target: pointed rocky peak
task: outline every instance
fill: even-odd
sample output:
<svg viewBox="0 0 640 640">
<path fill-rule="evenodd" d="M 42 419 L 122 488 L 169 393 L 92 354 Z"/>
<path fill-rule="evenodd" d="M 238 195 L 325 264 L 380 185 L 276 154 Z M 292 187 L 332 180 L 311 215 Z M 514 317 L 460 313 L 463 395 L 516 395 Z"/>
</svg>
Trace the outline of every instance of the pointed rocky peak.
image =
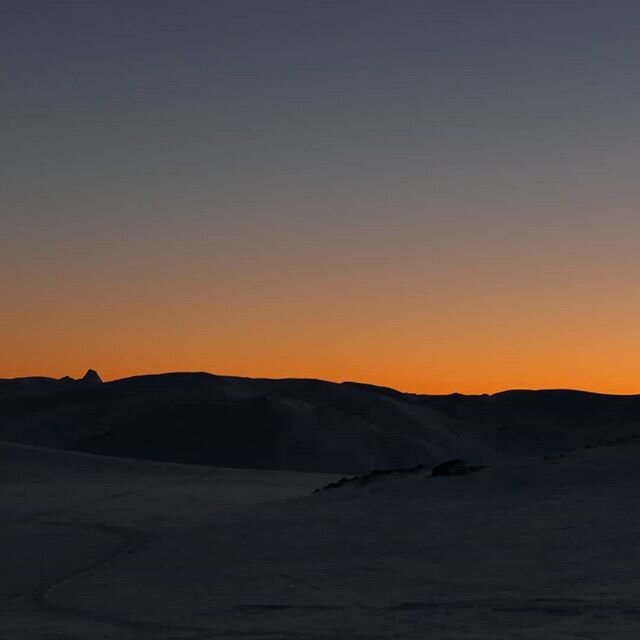
<svg viewBox="0 0 640 640">
<path fill-rule="evenodd" d="M 97 372 L 93 369 L 89 369 L 84 376 L 80 381 L 84 384 L 101 384 L 102 380 Z"/>
</svg>

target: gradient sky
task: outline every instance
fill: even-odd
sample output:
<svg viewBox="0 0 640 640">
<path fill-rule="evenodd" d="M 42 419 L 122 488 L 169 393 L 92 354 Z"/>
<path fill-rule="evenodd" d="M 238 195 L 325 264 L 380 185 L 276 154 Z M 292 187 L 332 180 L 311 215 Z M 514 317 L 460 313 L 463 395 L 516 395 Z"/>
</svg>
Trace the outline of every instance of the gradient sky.
<svg viewBox="0 0 640 640">
<path fill-rule="evenodd" d="M 570 387 L 622 393 L 640 392 L 640 3 L 633 1 L 404 0 L 56 1 L 0 1 L 0 295 L 0 377 L 31 375 L 78 376 L 91 366 L 108 379 L 139 373 L 189 369 L 250 376 L 354 379 L 419 392 L 491 392 L 506 388 Z"/>
</svg>

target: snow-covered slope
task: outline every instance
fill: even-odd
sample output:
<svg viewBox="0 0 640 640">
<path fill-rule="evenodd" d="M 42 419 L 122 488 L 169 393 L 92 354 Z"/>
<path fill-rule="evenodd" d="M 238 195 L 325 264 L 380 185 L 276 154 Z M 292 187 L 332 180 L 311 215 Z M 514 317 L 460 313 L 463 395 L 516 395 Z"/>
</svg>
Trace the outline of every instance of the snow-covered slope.
<svg viewBox="0 0 640 640">
<path fill-rule="evenodd" d="M 636 638 L 640 632 L 639 559 L 640 440 L 631 440 L 556 457 L 512 459 L 468 475 L 432 478 L 429 471 L 378 477 L 375 482 L 311 494 L 312 489 L 328 483 L 333 477 L 298 473 L 219 469 L 121 460 L 9 445 L 0 445 L 2 573 L 0 579 L 0 636 L 17 640 L 64 638 L 141 639 L 269 638 L 294 639 L 501 639 Z"/>
<path fill-rule="evenodd" d="M 507 455 L 529 455 L 564 451 L 640 432 L 640 396 L 609 396 L 565 391 L 511 392 L 489 396 L 419 396 L 373 386 L 350 383 L 337 384 L 314 380 L 257 380 L 194 373 L 135 377 L 101 384 L 97 375 L 90 374 L 80 381 L 39 379 L 0 381 L 0 439 L 23 443 L 132 458 L 238 467 L 359 473 L 379 468 L 430 464 L 458 456 L 480 464 L 498 460 Z"/>
</svg>

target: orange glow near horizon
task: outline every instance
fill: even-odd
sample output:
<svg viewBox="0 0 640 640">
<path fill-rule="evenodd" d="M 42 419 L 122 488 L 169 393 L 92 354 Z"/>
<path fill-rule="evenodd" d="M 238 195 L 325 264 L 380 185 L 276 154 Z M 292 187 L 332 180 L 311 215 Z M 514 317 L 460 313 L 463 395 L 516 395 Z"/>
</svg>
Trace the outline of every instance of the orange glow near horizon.
<svg viewBox="0 0 640 640">
<path fill-rule="evenodd" d="M 636 380 L 639 373 L 636 366 L 630 371 L 616 369 L 615 357 L 609 361 L 591 362 L 580 349 L 563 353 L 572 363 L 554 367 L 552 371 L 545 369 L 545 356 L 538 353 L 528 361 L 529 367 L 526 373 L 519 369 L 519 360 L 504 352 L 493 354 L 484 366 L 470 366 L 469 360 L 452 360 L 445 364 L 435 360 L 422 366 L 416 360 L 416 354 L 398 363 L 384 357 L 374 363 L 364 359 L 357 362 L 343 360 L 333 363 L 327 359 L 310 363 L 293 359 L 285 363 L 273 353 L 263 353 L 264 364 L 242 366 L 234 363 L 248 356 L 238 351 L 232 354 L 221 352 L 212 357 L 210 366 L 205 355 L 184 354 L 171 360 L 168 356 L 163 362 L 157 353 L 144 353 L 144 349 L 136 349 L 141 359 L 133 365 L 105 355 L 97 362 L 85 353 L 69 352 L 65 361 L 61 358 L 49 366 L 41 365 L 39 357 L 2 368 L 2 377 L 6 378 L 39 375 L 57 377 L 68 375 L 80 378 L 88 368 L 96 368 L 105 381 L 138 375 L 193 371 L 234 376 L 262 378 L 313 378 L 336 382 L 351 381 L 390 387 L 406 392 L 430 394 L 443 394 L 457 392 L 470 394 L 493 393 L 510 389 L 572 389 L 615 394 L 636 394 L 640 392 L 640 386 L 624 378 L 626 373 Z"/>
<path fill-rule="evenodd" d="M 206 371 L 217 374 L 275 378 L 294 377 L 360 381 L 418 393 L 490 393 L 511 388 L 571 388 L 623 394 L 640 392 L 640 349 L 635 318 L 640 317 L 640 303 L 626 294 L 634 287 L 632 270 L 625 280 L 614 265 L 600 264 L 589 273 L 586 266 L 547 264 L 543 271 L 527 260 L 509 270 L 503 264 L 488 261 L 442 269 L 438 279 L 428 279 L 428 271 L 412 270 L 399 259 L 349 269 L 347 263 L 320 267 L 314 261 L 288 271 L 282 264 L 265 262 L 262 269 L 228 269 L 220 279 L 210 276 L 216 269 L 180 271 L 169 267 L 161 276 L 122 265 L 118 268 L 86 265 L 83 275 L 72 278 L 58 267 L 34 276 L 30 287 L 16 285 L 10 295 L 15 304 L 5 313 L 3 334 L 10 337 L 3 346 L 0 377 L 82 375 L 87 368 L 95 368 L 105 380 L 140 374 L 176 371 Z"/>
</svg>

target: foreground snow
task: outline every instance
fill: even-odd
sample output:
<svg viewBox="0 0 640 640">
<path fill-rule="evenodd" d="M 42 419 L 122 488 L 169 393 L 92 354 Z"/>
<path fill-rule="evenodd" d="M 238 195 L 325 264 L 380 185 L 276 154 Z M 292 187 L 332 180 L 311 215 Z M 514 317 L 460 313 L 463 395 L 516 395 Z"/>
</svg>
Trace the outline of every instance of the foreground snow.
<svg viewBox="0 0 640 640">
<path fill-rule="evenodd" d="M 1 504 L 3 561 L 1 587 L 0 637 L 13 639 L 163 638 L 637 638 L 640 633 L 640 552 L 638 439 L 614 446 L 596 448 L 561 457 L 528 459 L 498 465 L 468 476 L 432 479 L 427 472 L 385 477 L 364 486 L 347 486 L 310 495 L 312 490 L 336 479 L 333 475 L 231 470 L 118 460 L 8 445 L 1 445 Z"/>
</svg>

